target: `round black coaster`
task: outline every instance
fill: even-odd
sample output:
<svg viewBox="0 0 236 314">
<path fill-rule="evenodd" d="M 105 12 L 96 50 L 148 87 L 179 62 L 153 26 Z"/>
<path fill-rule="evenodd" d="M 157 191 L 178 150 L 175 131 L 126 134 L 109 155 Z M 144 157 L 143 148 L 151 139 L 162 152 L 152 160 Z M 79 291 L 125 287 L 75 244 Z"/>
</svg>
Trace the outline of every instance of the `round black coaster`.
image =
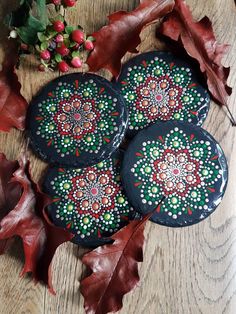
<svg viewBox="0 0 236 314">
<path fill-rule="evenodd" d="M 204 121 L 208 113 L 210 98 L 207 92 L 199 83 L 195 74 L 188 64 L 183 61 L 178 59 L 168 52 L 148 52 L 137 56 L 127 62 L 123 67 L 120 75 L 118 79 L 118 87 L 124 97 L 129 113 L 129 121 L 127 135 L 132 136 L 140 130 L 159 120 L 165 121 L 170 120 L 186 121 L 200 126 Z"/>
<path fill-rule="evenodd" d="M 137 214 L 130 205 L 125 195 L 121 184 L 120 169 L 122 154 L 119 151 L 110 158 L 91 167 L 80 169 L 69 168 L 65 169 L 61 168 L 51 168 L 45 177 L 44 190 L 56 200 L 48 208 L 50 216 L 55 225 L 66 228 L 75 235 L 73 242 L 88 247 L 94 247 L 108 242 L 110 239 L 104 238 L 110 236 L 122 227 L 126 225 L 130 220 L 138 218 Z"/>
<path fill-rule="evenodd" d="M 209 133 L 197 126 L 187 123 L 170 121 L 172 122 L 159 122 L 140 132 L 132 141 L 125 154 L 122 170 L 122 179 L 124 187 L 130 202 L 137 211 L 143 214 L 156 210 L 151 220 L 156 223 L 173 227 L 179 227 L 191 225 L 199 222 L 211 214 L 220 203 L 225 192 L 228 178 L 228 171 L 227 162 L 223 152 L 219 145 Z M 159 207 L 158 205 L 163 197 L 166 197 Z"/>
<path fill-rule="evenodd" d="M 65 166 L 78 167 L 86 167 L 97 163 L 109 157 L 117 148 L 122 140 L 127 124 L 127 112 L 122 98 L 110 82 L 103 78 L 92 74 L 83 74 L 77 73 L 63 76 L 49 83 L 33 100 L 30 107 L 28 117 L 28 128 L 32 147 L 41 157 L 49 162 Z"/>
</svg>

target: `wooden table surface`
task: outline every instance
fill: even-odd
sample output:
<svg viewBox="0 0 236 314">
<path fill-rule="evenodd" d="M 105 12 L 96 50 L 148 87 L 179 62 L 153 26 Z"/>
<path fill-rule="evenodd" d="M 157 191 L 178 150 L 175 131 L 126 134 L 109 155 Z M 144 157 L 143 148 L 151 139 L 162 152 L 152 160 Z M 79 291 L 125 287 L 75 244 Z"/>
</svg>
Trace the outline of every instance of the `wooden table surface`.
<svg viewBox="0 0 236 314">
<path fill-rule="evenodd" d="M 124 306 L 120 313 L 135 314 L 147 313 L 154 314 L 164 313 L 177 314 L 202 313 L 207 314 L 236 313 L 236 165 L 236 128 L 231 127 L 230 123 L 223 109 L 212 102 L 209 116 L 203 126 L 222 144 L 229 163 L 230 175 L 227 191 L 222 203 L 211 217 L 197 225 L 180 229 L 172 229 L 148 223 L 146 231 L 146 241 L 144 261 L 140 266 L 141 281 L 138 287 L 124 298 Z M 55 256 L 53 266 L 53 281 L 58 294 L 54 298 L 45 287 L 39 284 L 35 286 L 30 280 L 30 276 L 20 279 L 19 274 L 23 264 L 23 258 L 21 241 L 17 239 L 6 255 L 0 257 L 0 313 L 7 314 L 13 313 L 52 314 L 73 314 L 84 313 L 83 306 L 83 299 L 79 292 L 79 280 L 83 270 L 79 257 L 83 253 L 82 249 L 70 243 L 60 247 Z M 208 15 L 213 22 L 218 41 L 231 44 L 231 48 L 223 63 L 231 66 L 230 86 L 235 86 L 236 74 L 236 8 L 233 0 L 187 0 L 196 18 Z M 106 16 L 116 10 L 131 10 L 138 4 L 139 0 L 78 0 L 77 10 L 72 10 L 67 13 L 68 20 L 72 23 L 83 25 L 88 32 L 98 29 L 106 23 Z M 40 87 L 59 74 L 47 74 L 35 72 L 35 61 L 31 59 L 24 62 L 19 74 L 22 85 L 22 93 L 29 100 L 38 91 Z M 8 158 L 17 158 L 25 142 L 25 135 L 15 129 L 8 134 L 0 133 L 0 151 L 5 153 Z M 144 40 L 141 46 L 141 51 L 147 51 L 161 46 L 154 38 L 155 27 L 151 27 L 144 31 L 142 36 Z M 31 153 L 30 154 L 33 176 L 37 180 L 41 177 L 46 165 Z M 0 9 L 1 17 L 12 9 L 12 1 L 1 0 Z M 236 117 L 236 88 L 229 101 L 229 105 Z M 4 32 L 0 35 L 3 39 Z M 3 56 L 2 51 L 0 62 Z"/>
</svg>

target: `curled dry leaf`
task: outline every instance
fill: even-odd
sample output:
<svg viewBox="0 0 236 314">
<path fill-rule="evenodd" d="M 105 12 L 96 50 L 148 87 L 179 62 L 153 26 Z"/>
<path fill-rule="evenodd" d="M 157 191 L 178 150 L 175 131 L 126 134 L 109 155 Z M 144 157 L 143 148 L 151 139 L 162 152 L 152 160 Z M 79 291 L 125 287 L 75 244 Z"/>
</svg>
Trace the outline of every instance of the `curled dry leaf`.
<svg viewBox="0 0 236 314">
<path fill-rule="evenodd" d="M 21 88 L 21 84 L 19 83 L 18 78 L 15 72 L 15 67 L 18 61 L 18 53 L 16 45 L 10 45 L 4 61 L 1 67 L 0 78 L 0 130 L 8 132 L 12 128 L 16 128 L 24 131 L 25 125 L 25 119 L 27 107 L 28 106 L 27 102 L 20 92 Z"/>
<path fill-rule="evenodd" d="M 122 308 L 122 304 L 123 296 L 133 289 L 139 281 L 138 267 L 138 263 L 143 261 L 144 230 L 146 223 L 153 213 L 150 213 L 144 217 L 141 221 L 137 220 L 132 221 L 125 227 L 112 236 L 113 243 L 102 246 L 84 255 L 82 262 L 92 270 L 92 274 L 88 277 L 82 280 L 80 289 L 85 300 L 84 305 L 86 313 L 95 314 L 104 314 L 110 312 L 116 312 Z"/>
<path fill-rule="evenodd" d="M 29 163 L 24 156 L 19 160 L 19 167 L 13 174 L 13 176 L 10 181 L 10 185 L 14 187 L 14 184 L 20 185 L 22 192 L 20 197 L 17 201 L 16 205 L 8 214 L 3 217 L 0 223 L 0 240 L 10 239 L 16 235 L 22 238 L 25 258 L 25 265 L 20 275 L 31 272 L 35 281 L 42 281 L 48 285 L 50 291 L 54 293 L 52 285 L 51 262 L 58 246 L 63 243 L 72 239 L 72 235 L 66 231 L 52 225 L 47 216 L 44 209 L 51 201 L 48 196 L 42 193 L 37 185 L 32 181 L 29 169 Z M 4 194 L 10 197 L 13 191 Z M 6 202 L 10 201 L 7 197 Z M 9 177 L 13 170 L 9 173 Z"/>
<path fill-rule="evenodd" d="M 159 32 L 177 42 L 180 38 L 185 49 L 190 56 L 198 61 L 201 71 L 206 74 L 208 87 L 210 92 L 217 103 L 227 106 L 227 97 L 232 94 L 232 89 L 227 84 L 227 80 L 229 75 L 230 69 L 225 67 L 221 64 L 222 58 L 229 46 L 224 44 L 221 45 L 217 43 L 211 22 L 208 17 L 205 17 L 201 20 L 197 22 L 195 21 L 189 8 L 184 0 L 175 0 L 175 5 L 174 10 L 170 13 L 165 21 L 162 25 Z M 230 113 L 232 122 L 235 121 Z"/>
<path fill-rule="evenodd" d="M 171 11 L 174 5 L 174 0 L 143 0 L 136 9 L 130 12 L 122 11 L 114 13 L 108 17 L 109 21 L 109 25 L 103 27 L 98 31 L 92 34 L 95 39 L 95 47 L 87 61 L 91 71 L 97 71 L 102 68 L 106 68 L 116 77 L 119 75 L 122 57 L 128 52 L 134 53 L 138 51 L 136 49 L 140 42 L 140 33 L 144 27 L 152 23 L 156 22 L 157 19 L 162 17 Z"/>
<path fill-rule="evenodd" d="M 0 153 L 0 221 L 15 207 L 20 198 L 22 189 L 20 185 L 16 183 L 10 182 L 12 183 L 8 182 L 12 179 L 13 174 L 19 166 L 18 162 L 16 161 L 8 161 L 5 156 L 5 155 Z M 4 240 L 0 240 L 0 254 L 4 253 L 11 243 L 11 239 L 8 239 Z"/>
</svg>

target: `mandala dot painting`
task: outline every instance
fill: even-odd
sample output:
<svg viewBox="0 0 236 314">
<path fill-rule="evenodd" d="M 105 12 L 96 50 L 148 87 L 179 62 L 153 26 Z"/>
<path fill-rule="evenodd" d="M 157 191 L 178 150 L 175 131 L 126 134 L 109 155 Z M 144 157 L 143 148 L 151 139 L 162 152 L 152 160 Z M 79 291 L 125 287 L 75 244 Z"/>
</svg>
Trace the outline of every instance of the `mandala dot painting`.
<svg viewBox="0 0 236 314">
<path fill-rule="evenodd" d="M 203 123 L 208 113 L 210 98 L 206 90 L 199 84 L 195 74 L 188 64 L 178 59 L 168 52 L 149 52 L 138 56 L 130 60 L 124 65 L 118 80 L 118 86 L 125 100 L 129 113 L 128 135 L 133 136 L 140 130 L 159 120 L 165 121 L 170 120 L 174 120 L 190 122 L 200 126 Z"/>
<path fill-rule="evenodd" d="M 122 98 L 109 81 L 96 75 L 90 74 L 81 74 L 77 73 L 63 76 L 49 83 L 38 95 L 32 102 L 29 110 L 28 119 L 28 128 L 32 146 L 41 157 L 49 162 L 65 166 L 84 167 L 95 164 L 109 157 L 117 148 L 122 140 L 127 124 L 127 114 L 124 103 Z"/>
<path fill-rule="evenodd" d="M 156 210 L 151 220 L 157 223 L 173 227 L 185 226 L 194 224 L 202 220 L 211 214 L 220 203 L 224 194 L 226 188 L 228 177 L 228 171 L 227 162 L 220 146 L 215 141 L 209 133 L 197 126 L 182 122 L 159 122 L 140 132 L 131 143 L 124 157 L 124 165 L 122 171 L 122 176 L 124 188 L 131 203 L 137 211 L 143 214 Z M 158 206 L 163 197 L 165 197 L 160 206 Z"/>
<path fill-rule="evenodd" d="M 75 236 L 74 242 L 86 246 L 93 247 L 104 243 L 109 240 L 103 237 L 108 237 L 125 225 L 132 219 L 138 218 L 135 212 L 128 202 L 121 185 L 120 170 L 120 165 L 122 156 L 120 152 L 116 152 L 113 157 L 99 163 L 91 167 L 80 169 L 69 168 L 65 169 L 59 168 L 51 168 L 47 174 L 44 186 L 45 192 L 52 196 L 56 201 L 48 207 L 49 213 L 55 225 L 66 228 L 72 232 Z"/>
</svg>

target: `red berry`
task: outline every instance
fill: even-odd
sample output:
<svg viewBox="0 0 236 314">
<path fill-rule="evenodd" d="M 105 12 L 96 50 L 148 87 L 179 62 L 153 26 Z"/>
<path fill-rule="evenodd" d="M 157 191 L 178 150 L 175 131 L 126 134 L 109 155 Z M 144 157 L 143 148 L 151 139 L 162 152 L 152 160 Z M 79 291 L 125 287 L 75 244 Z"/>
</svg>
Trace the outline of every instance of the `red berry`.
<svg viewBox="0 0 236 314">
<path fill-rule="evenodd" d="M 82 44 L 84 41 L 84 35 L 83 31 L 79 30 L 74 30 L 71 35 L 72 40 L 77 43 L 80 44 Z"/>
<path fill-rule="evenodd" d="M 53 3 L 55 5 L 60 5 L 61 4 L 61 0 L 52 0 L 51 3 Z"/>
<path fill-rule="evenodd" d="M 56 52 L 62 56 L 67 56 L 69 54 L 70 50 L 63 44 L 62 44 L 56 48 Z"/>
<path fill-rule="evenodd" d="M 46 69 L 44 65 L 42 64 L 41 63 L 38 67 L 38 69 L 40 72 L 44 72 Z"/>
<path fill-rule="evenodd" d="M 63 35 L 59 34 L 58 34 L 55 39 L 56 42 L 59 43 L 63 42 L 64 40 L 64 39 Z"/>
<path fill-rule="evenodd" d="M 51 56 L 49 51 L 47 50 L 45 50 L 40 53 L 40 58 L 44 60 L 49 60 Z"/>
<path fill-rule="evenodd" d="M 23 43 L 22 42 L 20 46 L 21 50 L 28 51 L 29 50 L 29 46 L 27 44 Z"/>
<path fill-rule="evenodd" d="M 82 66 L 82 62 L 80 58 L 78 57 L 74 57 L 71 62 L 72 66 L 75 68 L 80 68 Z"/>
<path fill-rule="evenodd" d="M 76 4 L 76 1 L 74 0 L 64 0 L 63 2 L 65 6 L 72 7 Z"/>
<path fill-rule="evenodd" d="M 63 22 L 58 20 L 58 21 L 53 22 L 53 29 L 57 32 L 63 32 L 65 28 L 65 26 Z"/>
<path fill-rule="evenodd" d="M 60 61 L 62 62 L 58 63 L 58 67 L 59 71 L 64 72 L 62 73 L 68 72 L 69 68 L 68 64 L 64 61 Z"/>
<path fill-rule="evenodd" d="M 92 41 L 86 40 L 84 45 L 86 50 L 90 51 L 94 49 L 94 45 Z"/>
</svg>

